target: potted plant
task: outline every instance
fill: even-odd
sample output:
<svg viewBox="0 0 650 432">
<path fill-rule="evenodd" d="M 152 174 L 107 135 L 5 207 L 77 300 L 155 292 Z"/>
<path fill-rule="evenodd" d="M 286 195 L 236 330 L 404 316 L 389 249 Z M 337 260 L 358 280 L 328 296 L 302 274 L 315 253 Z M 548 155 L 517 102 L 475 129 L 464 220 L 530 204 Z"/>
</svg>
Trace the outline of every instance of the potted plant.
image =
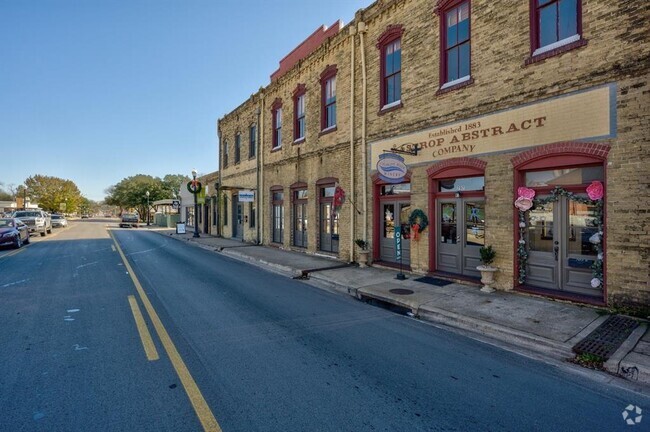
<svg viewBox="0 0 650 432">
<path fill-rule="evenodd" d="M 481 258 L 480 258 L 482 265 L 478 266 L 477 269 L 481 274 L 481 281 L 484 285 L 481 289 L 482 292 L 491 293 L 495 291 L 491 286 L 494 282 L 494 273 L 499 269 L 491 266 L 491 265 L 495 258 L 496 252 L 491 245 L 481 247 L 479 251 Z"/>
<path fill-rule="evenodd" d="M 366 241 L 362 239 L 356 239 L 355 241 L 356 245 L 360 248 L 358 261 L 359 267 L 366 267 L 368 262 L 369 249 L 369 243 Z"/>
</svg>

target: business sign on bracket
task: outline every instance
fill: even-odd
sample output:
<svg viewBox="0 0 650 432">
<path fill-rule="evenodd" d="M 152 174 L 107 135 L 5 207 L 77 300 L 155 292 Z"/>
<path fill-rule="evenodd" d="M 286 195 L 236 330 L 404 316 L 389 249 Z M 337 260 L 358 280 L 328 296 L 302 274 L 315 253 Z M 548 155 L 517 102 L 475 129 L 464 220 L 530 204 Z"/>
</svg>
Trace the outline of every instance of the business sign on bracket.
<svg viewBox="0 0 650 432">
<path fill-rule="evenodd" d="M 404 162 L 404 158 L 396 154 L 390 153 L 384 153 L 379 155 L 379 159 L 376 165 L 380 179 L 389 183 L 401 183 L 406 175 L 407 173 L 407 167 Z"/>
</svg>

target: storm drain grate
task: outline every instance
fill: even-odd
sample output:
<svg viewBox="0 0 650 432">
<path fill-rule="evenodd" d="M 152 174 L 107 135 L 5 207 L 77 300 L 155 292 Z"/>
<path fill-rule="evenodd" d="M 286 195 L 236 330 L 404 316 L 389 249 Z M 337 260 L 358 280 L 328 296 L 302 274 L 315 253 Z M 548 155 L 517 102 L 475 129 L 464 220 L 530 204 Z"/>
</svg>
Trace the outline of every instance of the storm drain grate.
<svg viewBox="0 0 650 432">
<path fill-rule="evenodd" d="M 429 276 L 424 276 L 413 280 L 415 281 L 425 283 L 441 287 L 444 286 L 448 285 L 453 283 L 453 282 L 442 279 L 436 278 Z"/>
<path fill-rule="evenodd" d="M 409 289 L 397 288 L 393 289 L 390 289 L 389 292 L 393 294 L 402 295 L 409 295 L 414 294 L 414 291 Z"/>
<path fill-rule="evenodd" d="M 619 316 L 610 317 L 584 339 L 573 347 L 573 351 L 578 354 L 590 354 L 598 356 L 606 360 L 616 351 L 638 325 L 637 321 L 633 319 Z"/>
</svg>

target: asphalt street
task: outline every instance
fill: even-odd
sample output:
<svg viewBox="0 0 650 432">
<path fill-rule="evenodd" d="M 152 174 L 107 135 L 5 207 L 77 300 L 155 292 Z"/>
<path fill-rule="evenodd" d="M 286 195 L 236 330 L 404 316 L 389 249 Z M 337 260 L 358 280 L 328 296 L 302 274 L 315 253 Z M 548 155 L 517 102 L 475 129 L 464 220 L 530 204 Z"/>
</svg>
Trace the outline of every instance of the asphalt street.
<svg viewBox="0 0 650 432">
<path fill-rule="evenodd" d="M 605 385 L 569 372 L 355 300 L 305 284 L 150 231 L 118 228 L 115 221 L 79 221 L 16 252 L 0 250 L 0 361 L 3 366 L 0 376 L 0 431 L 194 431 L 201 430 L 254 431 L 583 431 L 650 430 L 650 417 L 632 428 L 623 421 L 622 412 L 631 403 L 650 413 L 650 397 Z"/>
</svg>

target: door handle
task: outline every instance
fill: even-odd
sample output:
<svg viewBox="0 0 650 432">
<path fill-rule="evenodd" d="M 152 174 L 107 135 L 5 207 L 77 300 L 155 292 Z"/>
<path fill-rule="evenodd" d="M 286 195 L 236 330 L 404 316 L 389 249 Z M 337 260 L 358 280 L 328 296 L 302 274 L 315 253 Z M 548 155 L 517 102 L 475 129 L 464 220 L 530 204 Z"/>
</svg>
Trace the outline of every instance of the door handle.
<svg viewBox="0 0 650 432">
<path fill-rule="evenodd" d="M 556 246 L 552 249 L 554 250 L 554 255 L 555 261 L 558 261 L 559 247 L 560 246 Z"/>
</svg>

